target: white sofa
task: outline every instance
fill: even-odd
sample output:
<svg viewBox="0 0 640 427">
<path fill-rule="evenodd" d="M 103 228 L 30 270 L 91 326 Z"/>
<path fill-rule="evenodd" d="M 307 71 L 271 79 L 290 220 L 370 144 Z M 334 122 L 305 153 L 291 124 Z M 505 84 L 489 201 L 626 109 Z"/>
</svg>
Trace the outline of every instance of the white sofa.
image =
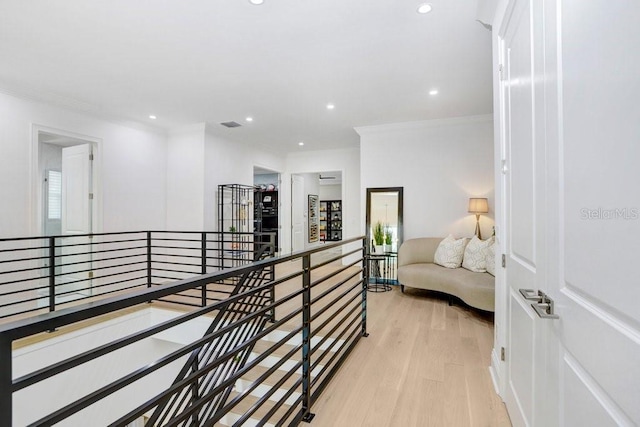
<svg viewBox="0 0 640 427">
<path fill-rule="evenodd" d="M 491 312 L 495 311 L 495 279 L 490 273 L 479 273 L 470 271 L 461 267 L 453 269 L 443 267 L 434 263 L 434 255 L 439 244 L 444 238 L 418 238 L 405 241 L 398 250 L 398 278 L 402 291 L 407 287 L 436 291 L 445 293 L 459 298 L 470 306 L 483 310 Z"/>
</svg>

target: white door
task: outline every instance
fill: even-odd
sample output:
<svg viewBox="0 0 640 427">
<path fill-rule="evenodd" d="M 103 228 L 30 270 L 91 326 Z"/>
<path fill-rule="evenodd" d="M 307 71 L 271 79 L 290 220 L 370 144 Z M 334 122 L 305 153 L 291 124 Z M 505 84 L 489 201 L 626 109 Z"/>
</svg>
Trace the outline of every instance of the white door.
<svg viewBox="0 0 640 427">
<path fill-rule="evenodd" d="M 91 206 L 93 194 L 92 189 L 91 143 L 62 148 L 62 235 L 82 235 L 92 233 L 92 217 Z M 90 255 L 73 255 L 81 252 L 85 253 L 91 251 L 90 238 L 84 237 L 70 237 L 61 241 L 62 246 L 62 270 L 63 274 L 60 278 L 60 284 L 56 292 L 64 294 L 76 290 L 89 292 L 90 283 L 84 279 L 90 279 L 91 259 Z M 73 282 L 66 286 L 66 282 Z"/>
<path fill-rule="evenodd" d="M 547 426 L 603 426 L 640 425 L 640 289 L 635 261 L 640 251 L 640 175 L 637 164 L 640 159 L 640 125 L 638 103 L 640 88 L 637 76 L 640 69 L 640 3 L 569 0 L 515 0 L 500 31 L 504 80 L 501 86 L 505 159 L 507 163 L 506 186 L 508 315 L 507 384 L 505 400 L 514 425 Z M 518 290 L 522 288 L 545 292 L 553 302 L 556 319 L 539 316 Z"/>
<path fill-rule="evenodd" d="M 535 129 L 536 98 L 533 75 L 531 27 L 531 6 L 528 0 L 521 0 L 515 2 L 502 42 L 503 74 L 505 157 L 508 170 L 505 176 L 505 187 L 507 239 L 505 246 L 506 254 L 506 281 L 509 293 L 507 318 L 509 323 L 508 340 L 507 390 L 505 400 L 514 425 L 541 425 L 536 408 L 544 393 L 543 375 L 545 371 L 544 356 L 544 330 L 550 323 L 541 321 L 531 307 L 531 302 L 522 296 L 520 289 L 545 289 L 545 224 L 543 220 L 545 207 L 544 186 L 544 141 Z"/>
<path fill-rule="evenodd" d="M 292 240 L 292 252 L 295 252 L 304 250 L 304 239 L 305 217 L 306 213 L 305 209 L 306 203 L 304 199 L 304 177 L 297 175 L 292 175 L 292 193 L 291 208 L 292 228 L 292 232 L 291 236 Z"/>
<path fill-rule="evenodd" d="M 62 234 L 87 234 L 91 232 L 91 214 L 90 210 L 91 176 L 91 145 L 87 144 L 62 148 Z"/>
</svg>

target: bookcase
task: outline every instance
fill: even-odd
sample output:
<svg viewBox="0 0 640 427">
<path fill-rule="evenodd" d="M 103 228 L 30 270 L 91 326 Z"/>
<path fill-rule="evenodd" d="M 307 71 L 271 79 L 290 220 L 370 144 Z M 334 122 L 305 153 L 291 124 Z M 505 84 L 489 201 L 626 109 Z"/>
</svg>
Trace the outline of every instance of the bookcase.
<svg viewBox="0 0 640 427">
<path fill-rule="evenodd" d="M 275 240 L 276 246 L 275 251 L 279 252 L 278 243 L 279 224 L 278 221 L 278 190 L 257 190 L 254 194 L 254 204 L 255 210 L 254 219 L 254 231 L 259 232 L 268 232 L 275 233 Z M 265 241 L 268 236 L 262 236 Z"/>
<path fill-rule="evenodd" d="M 342 241 L 342 204 L 341 200 L 326 200 L 320 202 L 320 239 L 323 241 Z"/>
</svg>

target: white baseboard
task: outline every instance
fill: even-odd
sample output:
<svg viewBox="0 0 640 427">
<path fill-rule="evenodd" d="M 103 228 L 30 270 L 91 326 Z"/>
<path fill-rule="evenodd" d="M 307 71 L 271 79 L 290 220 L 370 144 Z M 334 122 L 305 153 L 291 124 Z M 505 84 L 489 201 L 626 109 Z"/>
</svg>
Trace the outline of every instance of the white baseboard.
<svg viewBox="0 0 640 427">
<path fill-rule="evenodd" d="M 496 392 L 504 401 L 504 397 L 501 392 L 502 378 L 502 363 L 498 354 L 495 347 L 491 354 L 491 365 L 489 366 L 489 370 L 493 385 Z"/>
</svg>

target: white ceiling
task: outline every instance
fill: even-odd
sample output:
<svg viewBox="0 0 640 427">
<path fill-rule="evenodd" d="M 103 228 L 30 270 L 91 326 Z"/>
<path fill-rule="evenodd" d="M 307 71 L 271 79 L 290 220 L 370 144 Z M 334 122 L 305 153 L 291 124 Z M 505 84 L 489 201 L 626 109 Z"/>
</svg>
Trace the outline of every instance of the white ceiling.
<svg viewBox="0 0 640 427">
<path fill-rule="evenodd" d="M 246 0 L 0 0 L 0 89 L 128 120 L 136 120 L 166 129 L 201 122 L 211 123 L 216 132 L 230 139 L 290 151 L 357 146 L 359 139 L 353 127 L 458 116 L 492 113 L 491 33 L 476 20 L 476 0 L 430 0 L 434 11 L 426 16 L 415 13 L 421 0 L 266 0 L 262 6 L 253 6 Z M 228 130 L 217 123 L 234 120 L 244 126 Z M 427 94 L 432 87 L 439 90 L 437 97 Z M 326 110 L 326 103 L 335 103 L 335 110 Z M 251 124 L 244 121 L 247 115 L 255 118 Z M 158 117 L 154 122 L 148 118 L 151 113 Z"/>
</svg>

